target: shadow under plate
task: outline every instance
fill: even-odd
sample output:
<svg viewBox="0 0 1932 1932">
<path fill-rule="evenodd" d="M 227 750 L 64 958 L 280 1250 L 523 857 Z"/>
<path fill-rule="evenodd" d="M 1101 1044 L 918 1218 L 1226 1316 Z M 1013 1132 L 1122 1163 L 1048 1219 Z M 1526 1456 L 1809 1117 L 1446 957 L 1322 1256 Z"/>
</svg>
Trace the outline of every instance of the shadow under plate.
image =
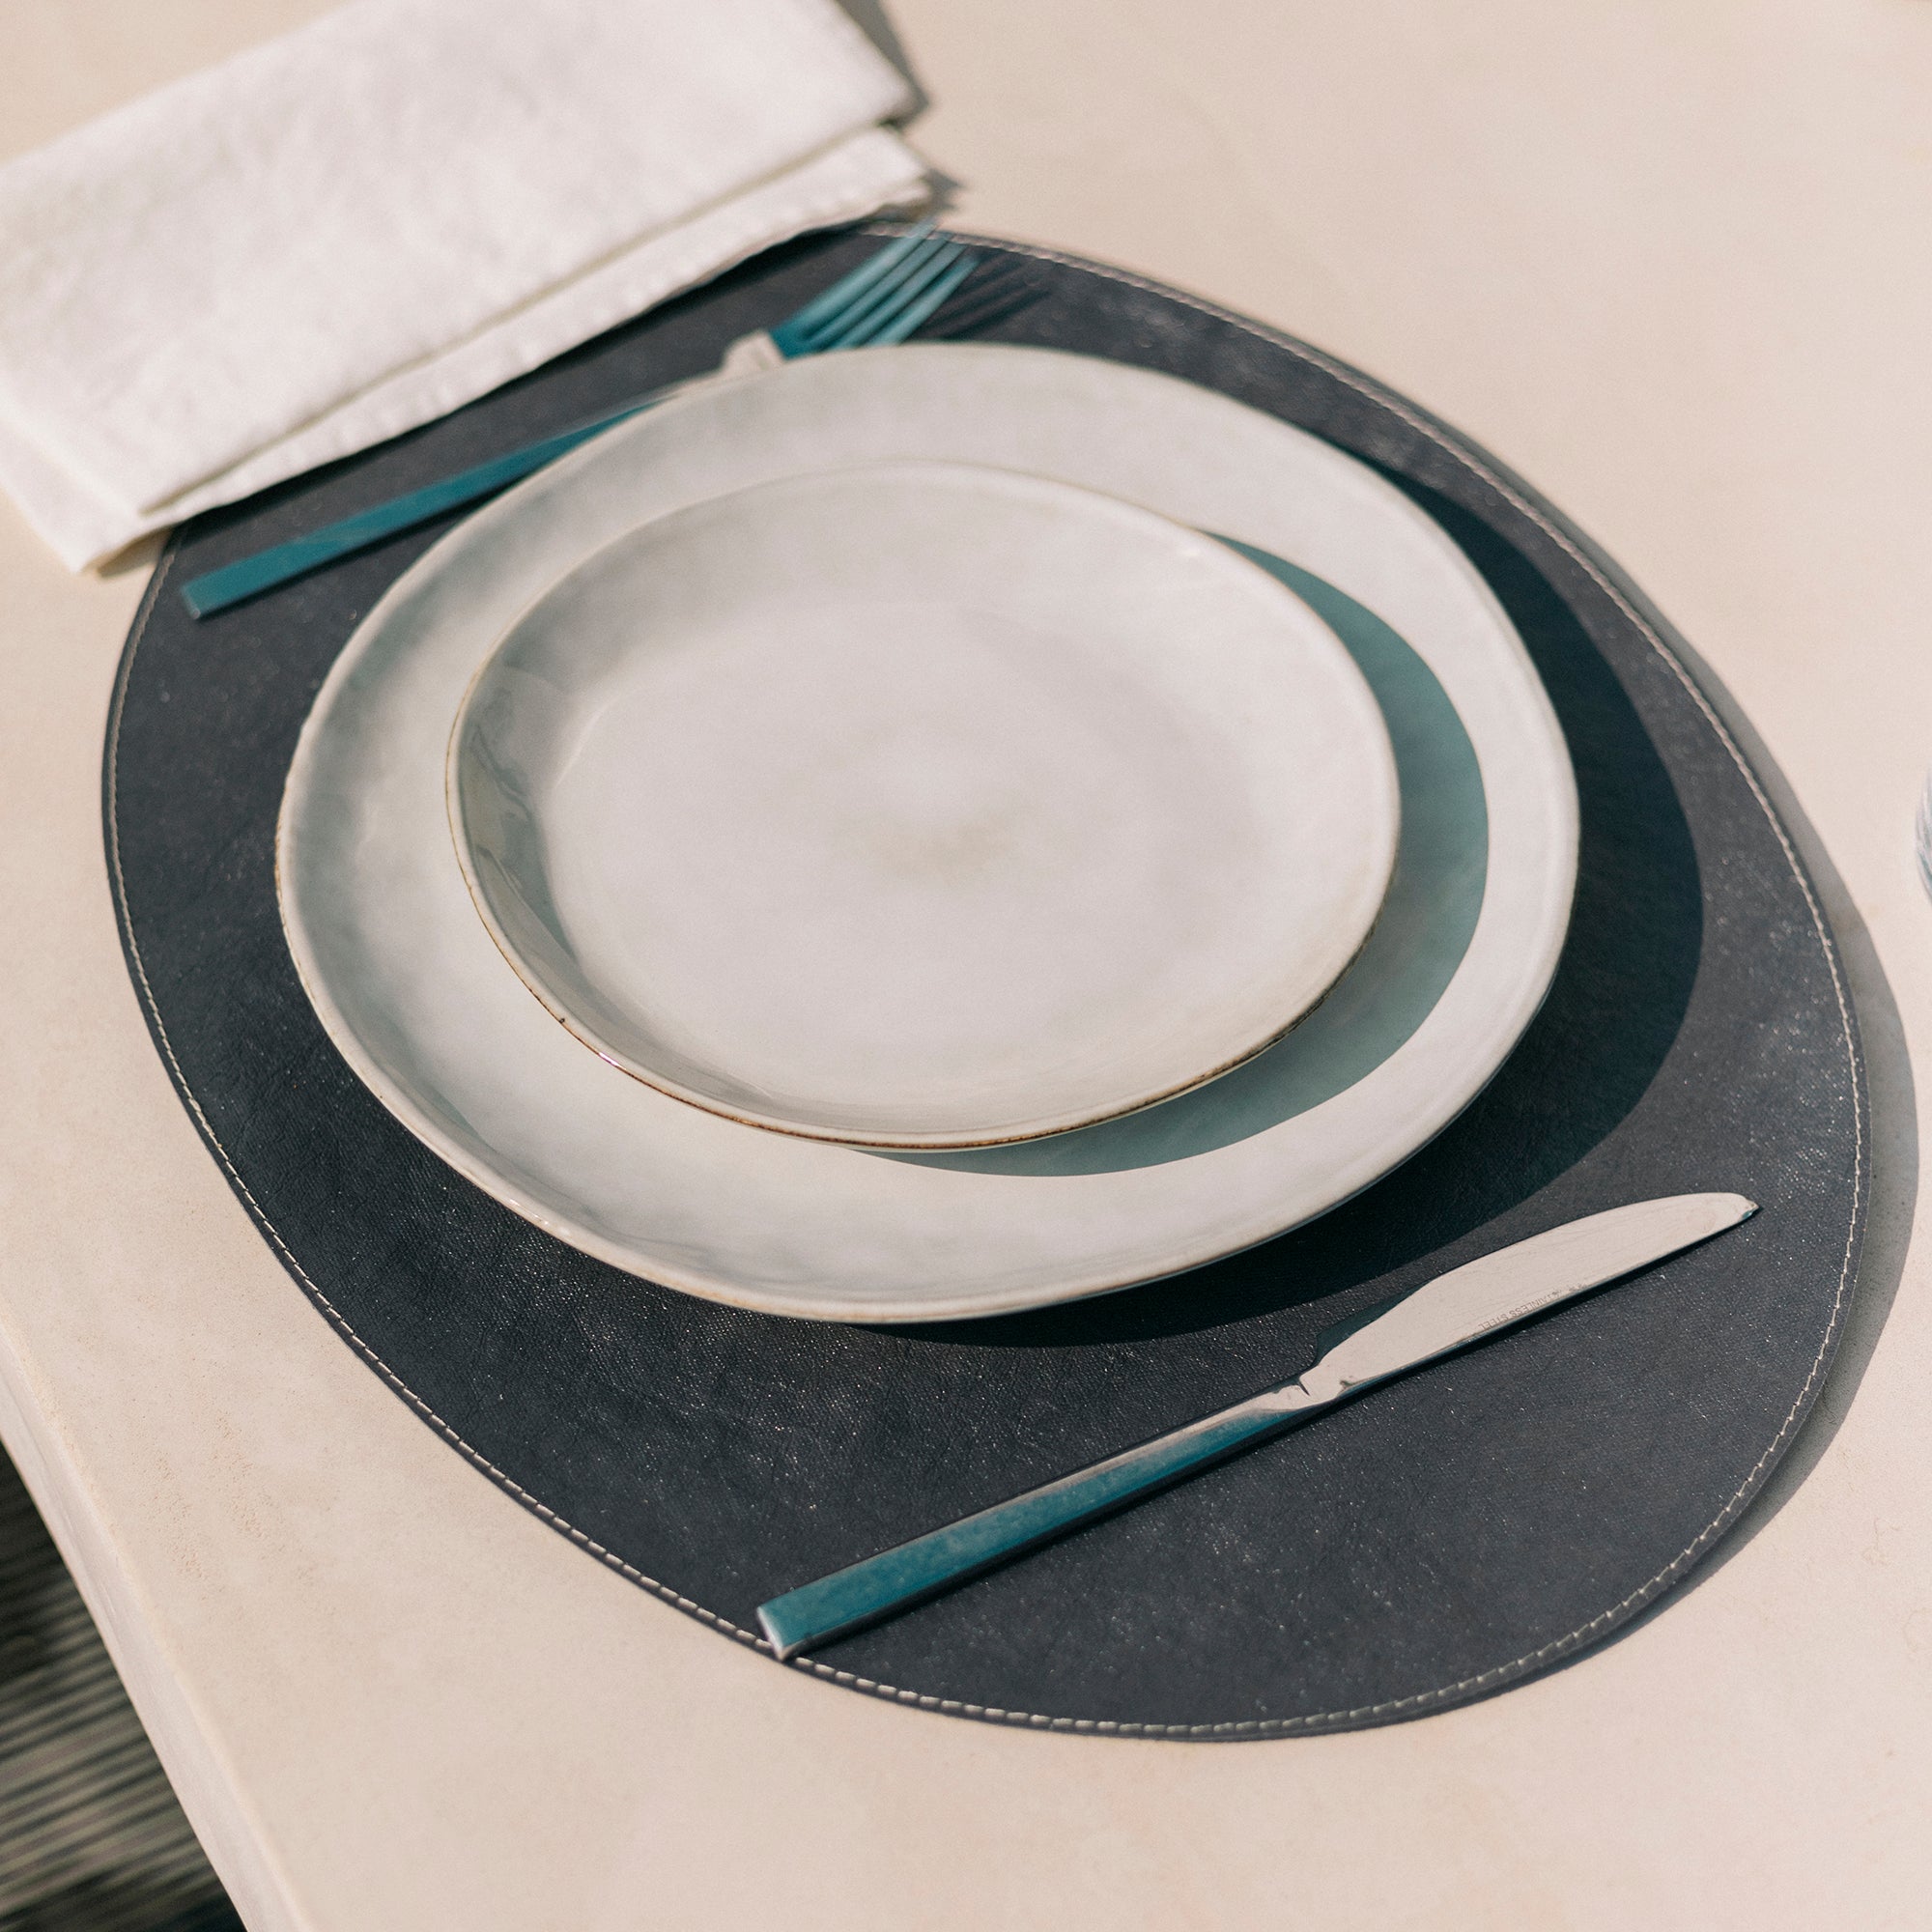
<svg viewBox="0 0 1932 1932">
<path fill-rule="evenodd" d="M 1069 1133 L 998 1147 L 938 1152 L 879 1152 L 879 1157 L 969 1171 L 1017 1176 L 1062 1176 L 1128 1170 L 1188 1157 L 1251 1137 L 1320 1105 L 1364 1078 L 1399 1049 L 1427 1018 L 1461 965 L 1478 922 L 1487 873 L 1488 821 L 1479 764 L 1462 721 L 1433 671 L 1394 630 L 1368 609 L 1306 570 L 1249 546 L 1222 539 L 1300 595 L 1342 639 L 1370 684 L 1384 715 L 1398 768 L 1402 821 L 1396 865 L 1382 911 L 1360 953 L 1318 1007 L 1289 1033 L 1234 1071 L 1164 1103 Z"/>
</svg>

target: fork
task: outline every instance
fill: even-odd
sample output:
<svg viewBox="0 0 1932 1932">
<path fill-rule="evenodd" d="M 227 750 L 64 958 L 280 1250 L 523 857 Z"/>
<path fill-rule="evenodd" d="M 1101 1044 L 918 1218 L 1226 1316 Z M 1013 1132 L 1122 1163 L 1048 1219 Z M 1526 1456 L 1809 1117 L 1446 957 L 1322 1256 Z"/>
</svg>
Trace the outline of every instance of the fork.
<svg viewBox="0 0 1932 1932">
<path fill-rule="evenodd" d="M 977 255 L 925 221 L 873 253 L 867 260 L 775 327 L 733 341 L 715 371 L 665 387 L 572 428 L 189 580 L 180 588 L 190 614 L 204 618 L 449 512 L 492 496 L 589 440 L 677 394 L 771 369 L 797 357 L 851 348 L 894 344 L 907 339 L 953 296 L 979 264 Z"/>
</svg>

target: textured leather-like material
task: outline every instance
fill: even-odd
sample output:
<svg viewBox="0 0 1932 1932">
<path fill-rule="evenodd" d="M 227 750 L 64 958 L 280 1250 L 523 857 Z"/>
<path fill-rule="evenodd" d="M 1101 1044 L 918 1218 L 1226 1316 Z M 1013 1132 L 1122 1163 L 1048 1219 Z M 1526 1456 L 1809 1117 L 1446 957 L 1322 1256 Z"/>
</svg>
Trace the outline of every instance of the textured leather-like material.
<svg viewBox="0 0 1932 1932">
<path fill-rule="evenodd" d="M 1480 453 L 1355 373 L 1282 337 L 1105 269 L 1030 257 L 1030 302 L 984 332 L 1166 369 L 1296 422 L 1378 465 L 1437 516 L 1496 589 L 1536 658 L 1570 741 L 1581 795 L 1581 870 L 1573 924 L 1550 998 L 1499 1076 L 1452 1127 L 1380 1184 L 1303 1230 L 1184 1277 L 1055 1311 L 934 1328 L 840 1327 L 752 1315 L 652 1287 L 567 1249 L 472 1189 L 413 1140 L 346 1070 L 299 991 L 277 921 L 271 840 L 285 774 L 307 706 L 356 620 L 438 532 L 420 532 L 211 621 L 189 620 L 174 592 L 180 581 L 708 365 L 730 337 L 781 316 L 873 244 L 848 234 L 784 249 L 428 430 L 190 526 L 168 552 L 128 646 L 106 748 L 106 834 L 129 962 L 158 1044 L 199 1127 L 300 1287 L 431 1427 L 593 1555 L 749 1646 L 761 1599 L 1299 1373 L 1321 1331 L 1463 1260 L 1577 1215 L 1659 1193 L 1737 1189 L 1764 1211 L 1721 1239 L 1407 1379 L 912 1613 L 787 1666 L 920 1706 L 1024 1724 L 1185 1737 L 1262 1737 L 1392 1721 L 1501 1690 L 1604 1638 L 1693 1569 L 1769 1473 L 1819 1389 L 1854 1280 L 1867 1162 L 1857 1031 L 1824 918 L 1772 808 L 1693 683 L 1577 535 Z"/>
</svg>

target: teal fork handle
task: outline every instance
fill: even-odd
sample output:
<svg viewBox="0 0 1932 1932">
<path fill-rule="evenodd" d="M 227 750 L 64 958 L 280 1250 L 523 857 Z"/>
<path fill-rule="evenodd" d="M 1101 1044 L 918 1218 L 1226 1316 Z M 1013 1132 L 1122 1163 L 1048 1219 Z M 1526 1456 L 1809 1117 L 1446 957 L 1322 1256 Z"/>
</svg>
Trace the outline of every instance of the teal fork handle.
<svg viewBox="0 0 1932 1932">
<path fill-rule="evenodd" d="M 758 1620 L 777 1656 L 782 1660 L 911 1606 L 1105 1513 L 1110 1513 L 1288 1427 L 1323 1403 L 1292 1385 L 1195 1423 L 785 1593 L 758 1606 Z"/>
<path fill-rule="evenodd" d="M 980 258 L 923 224 L 882 249 L 768 334 L 753 334 L 732 345 L 716 374 L 724 379 L 768 368 L 778 359 L 865 345 L 883 346 L 904 341 L 946 302 L 974 271 Z M 692 384 L 682 383 L 595 420 L 370 508 L 327 526 L 186 581 L 179 594 L 196 618 L 208 616 L 502 490 L 593 437 Z"/>
<path fill-rule="evenodd" d="M 186 582 L 181 588 L 182 599 L 195 617 L 207 616 L 496 493 L 559 458 L 569 450 L 652 406 L 648 400 L 501 456 Z"/>
</svg>

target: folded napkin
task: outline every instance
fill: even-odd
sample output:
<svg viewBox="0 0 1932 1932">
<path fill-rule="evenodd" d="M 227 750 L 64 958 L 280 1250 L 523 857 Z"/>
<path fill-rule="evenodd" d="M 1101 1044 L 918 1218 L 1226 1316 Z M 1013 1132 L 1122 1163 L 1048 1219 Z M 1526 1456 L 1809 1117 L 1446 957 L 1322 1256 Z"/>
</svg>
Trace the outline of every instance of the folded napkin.
<svg viewBox="0 0 1932 1932">
<path fill-rule="evenodd" d="M 624 319 L 787 237 L 920 198 L 923 164 L 880 121 L 909 106 L 907 86 L 832 0 L 358 0 L 293 34 L 149 96 L 0 169 L 0 482 L 71 568 L 102 559 L 135 537 L 435 418 Z"/>
</svg>

